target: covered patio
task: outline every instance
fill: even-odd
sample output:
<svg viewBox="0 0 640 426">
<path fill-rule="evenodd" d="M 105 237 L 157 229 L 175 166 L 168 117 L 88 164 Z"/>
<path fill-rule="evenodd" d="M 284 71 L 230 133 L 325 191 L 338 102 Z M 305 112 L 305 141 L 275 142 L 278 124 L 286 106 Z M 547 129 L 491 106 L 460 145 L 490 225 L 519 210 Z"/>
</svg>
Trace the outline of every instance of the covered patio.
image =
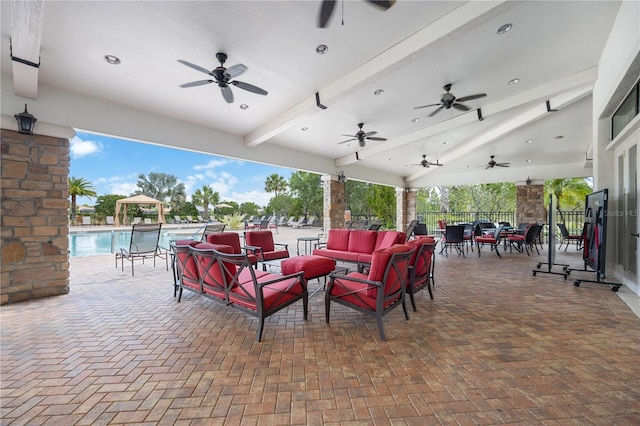
<svg viewBox="0 0 640 426">
<path fill-rule="evenodd" d="M 546 249 L 540 257 L 517 254 L 470 256 L 437 256 L 434 301 L 425 292 L 417 293 L 417 309 L 406 322 L 400 309 L 386 317 L 387 342 L 380 341 L 374 320 L 348 309 L 335 306 L 329 326 L 324 320 L 324 299 L 320 294 L 310 298 L 310 320 L 303 321 L 301 305 L 294 305 L 267 320 L 262 344 L 255 341 L 255 319 L 186 291 L 180 304 L 173 296 L 171 271 L 142 264 L 135 278 L 113 267 L 111 255 L 71 259 L 70 294 L 2 307 L 2 424 L 218 424 L 637 424 L 640 420 L 640 366 L 638 359 L 640 320 L 623 299 L 640 311 L 638 300 L 624 287 L 616 294 L 606 286 L 585 283 L 575 288 L 571 279 L 581 276 L 576 270 L 566 282 L 559 275 L 531 274 L 537 262 L 546 261 Z M 559 252 L 557 262 L 580 266 L 579 251 Z"/>
</svg>

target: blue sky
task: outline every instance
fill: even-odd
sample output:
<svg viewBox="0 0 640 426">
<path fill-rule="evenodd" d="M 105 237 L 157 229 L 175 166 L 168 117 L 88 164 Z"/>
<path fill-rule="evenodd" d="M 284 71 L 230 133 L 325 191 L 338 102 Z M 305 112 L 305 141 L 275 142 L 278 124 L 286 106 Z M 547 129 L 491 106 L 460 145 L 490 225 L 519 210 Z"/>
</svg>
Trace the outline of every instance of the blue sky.
<svg viewBox="0 0 640 426">
<path fill-rule="evenodd" d="M 98 195 L 115 194 L 130 195 L 137 189 L 136 184 L 139 174 L 147 175 L 152 172 L 173 174 L 185 185 L 188 201 L 197 189 L 207 184 L 220 194 L 221 201 L 234 201 L 239 204 L 250 201 L 262 206 L 266 205 L 273 194 L 264 193 L 264 184 L 267 176 L 276 173 L 288 179 L 295 170 L 181 150 L 78 131 L 70 144 L 70 177 L 83 178 L 92 183 Z M 96 200 L 78 196 L 77 205 L 93 205 Z"/>
</svg>

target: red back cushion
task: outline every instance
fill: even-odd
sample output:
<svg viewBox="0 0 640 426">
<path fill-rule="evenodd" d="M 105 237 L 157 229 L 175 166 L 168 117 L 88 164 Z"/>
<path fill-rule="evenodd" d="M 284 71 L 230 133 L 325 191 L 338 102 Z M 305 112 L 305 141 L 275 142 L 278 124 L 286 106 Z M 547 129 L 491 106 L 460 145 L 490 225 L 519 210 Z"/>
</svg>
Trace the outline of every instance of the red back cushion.
<svg viewBox="0 0 640 426">
<path fill-rule="evenodd" d="M 189 239 L 191 240 L 180 240 L 173 243 L 177 246 L 195 246 L 201 242 L 195 240 Z"/>
<path fill-rule="evenodd" d="M 234 232 L 223 232 L 221 233 L 214 233 L 207 235 L 207 242 L 212 244 L 225 245 L 231 246 L 233 250 L 233 254 L 241 254 L 241 249 L 239 235 Z"/>
<path fill-rule="evenodd" d="M 246 244 L 249 246 L 256 246 L 262 248 L 263 252 L 267 252 L 274 251 L 274 245 L 273 236 L 271 231 L 252 231 L 245 233 Z"/>
<path fill-rule="evenodd" d="M 348 252 L 365 253 L 372 253 L 375 248 L 375 244 L 377 236 L 378 231 L 360 230 L 351 230 L 349 237 Z"/>
<path fill-rule="evenodd" d="M 197 251 L 195 254 L 196 262 L 200 276 L 202 277 L 205 284 L 214 285 L 214 286 L 219 285 L 224 282 L 217 261 L 210 262 L 208 257 L 199 256 Z M 215 250 L 223 253 L 234 254 L 232 246 L 226 245 L 214 244 L 206 242 L 198 243 L 194 248 L 201 250 Z M 235 264 L 226 263 L 230 274 L 235 274 Z"/>
<path fill-rule="evenodd" d="M 350 230 L 344 229 L 330 229 L 328 233 L 327 245 L 327 249 L 336 250 L 347 251 L 348 249 Z"/>
<path fill-rule="evenodd" d="M 383 279 L 385 271 L 391 257 L 395 253 L 402 253 L 410 250 L 410 248 L 406 245 L 399 244 L 385 249 L 379 249 L 374 251 L 372 257 L 371 267 L 369 272 L 368 279 L 374 281 L 380 281 Z"/>
<path fill-rule="evenodd" d="M 425 253 L 418 257 L 423 244 L 432 244 L 436 241 L 430 237 L 423 237 L 407 242 L 406 245 L 415 250 L 409 262 L 409 266 L 414 266 L 417 275 L 423 275 L 429 272 L 430 267 L 432 258 L 431 255 L 434 250 L 429 250 Z"/>
<path fill-rule="evenodd" d="M 375 249 L 386 248 L 390 247 L 395 244 L 402 244 L 406 239 L 406 235 L 404 232 L 396 231 L 378 231 L 375 245 Z"/>
</svg>

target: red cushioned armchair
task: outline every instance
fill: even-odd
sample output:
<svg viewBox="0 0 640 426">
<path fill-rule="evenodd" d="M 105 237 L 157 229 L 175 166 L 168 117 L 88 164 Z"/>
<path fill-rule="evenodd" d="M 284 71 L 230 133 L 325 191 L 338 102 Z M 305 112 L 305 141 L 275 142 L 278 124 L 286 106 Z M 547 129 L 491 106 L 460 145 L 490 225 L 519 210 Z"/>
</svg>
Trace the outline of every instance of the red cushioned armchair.
<svg viewBox="0 0 640 426">
<path fill-rule="evenodd" d="M 414 312 L 417 310 L 414 298 L 414 294 L 427 287 L 431 299 L 433 299 L 432 285 L 433 283 L 433 270 L 435 258 L 434 253 L 437 243 L 433 237 L 423 237 L 407 242 L 407 244 L 414 252 L 409 262 L 409 278 L 407 282 L 406 293 L 409 294 Z"/>
<path fill-rule="evenodd" d="M 239 234 L 235 232 L 218 232 L 216 233 L 211 233 L 207 235 L 207 242 L 213 244 L 226 245 L 231 246 L 233 250 L 232 253 L 235 254 L 245 254 L 247 248 L 241 246 Z M 257 257 L 253 254 L 249 254 L 248 257 L 251 263 L 255 266 L 258 261 Z"/>
<path fill-rule="evenodd" d="M 243 254 L 229 254 L 215 251 L 221 271 L 220 277 L 224 280 L 227 291 L 229 305 L 242 310 L 260 319 L 256 339 L 260 343 L 264 326 L 265 319 L 275 313 L 300 300 L 303 302 L 303 316 L 306 321 L 308 314 L 308 294 L 306 284 L 302 272 L 289 275 L 285 275 L 256 271 L 252 266 L 247 256 Z"/>
<path fill-rule="evenodd" d="M 246 232 L 245 237 L 246 249 L 248 254 L 254 254 L 257 258 L 258 262 L 287 258 L 289 257 L 288 245 L 286 244 L 274 243 L 273 235 L 271 231 L 253 231 L 251 232 Z"/>
<path fill-rule="evenodd" d="M 413 252 L 407 245 L 395 245 L 389 248 L 377 250 L 373 252 L 371 267 L 368 275 L 358 272 L 352 272 L 347 275 L 331 274 L 325 297 L 326 322 L 329 323 L 330 317 L 330 302 L 335 302 L 369 315 L 375 316 L 381 340 L 386 341 L 383 327 L 382 318 L 397 306 L 402 305 L 406 319 L 409 319 L 404 297 L 409 268 L 408 264 Z"/>
</svg>

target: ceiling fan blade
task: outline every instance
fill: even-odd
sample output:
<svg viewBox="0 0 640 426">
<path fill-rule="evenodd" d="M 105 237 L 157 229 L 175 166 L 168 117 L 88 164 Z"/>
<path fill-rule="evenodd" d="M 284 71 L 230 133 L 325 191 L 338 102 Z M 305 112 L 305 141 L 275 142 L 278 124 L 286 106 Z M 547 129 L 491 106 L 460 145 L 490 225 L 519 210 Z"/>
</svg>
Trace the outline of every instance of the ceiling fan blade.
<svg viewBox="0 0 640 426">
<path fill-rule="evenodd" d="M 438 104 L 432 104 L 420 106 L 414 107 L 414 111 L 416 109 L 426 108 L 428 107 L 439 106 L 443 105 L 440 103 L 436 103 Z"/>
<path fill-rule="evenodd" d="M 367 2 L 371 4 L 381 8 L 385 10 L 387 10 L 395 4 L 395 0 L 390 1 L 388 0 L 367 0 Z"/>
<path fill-rule="evenodd" d="M 463 102 L 476 99 L 487 96 L 485 93 L 479 93 L 481 94 L 477 94 L 464 97 L 460 98 L 457 98 L 456 102 Z"/>
<path fill-rule="evenodd" d="M 489 169 L 494 167 L 491 165 L 489 165 L 485 167 L 485 169 Z"/>
<path fill-rule="evenodd" d="M 233 103 L 234 99 L 234 97 L 230 87 L 228 86 L 224 86 L 222 87 L 221 88 L 221 92 L 223 96 L 223 97 L 227 103 Z"/>
<path fill-rule="evenodd" d="M 510 167 L 509 164 L 511 163 L 498 163 L 496 164 L 495 165 L 495 166 L 500 167 Z"/>
<path fill-rule="evenodd" d="M 378 133 L 379 132 L 373 131 L 372 132 L 368 132 L 363 134 L 362 136 L 365 137 L 373 136 L 374 135 Z"/>
<path fill-rule="evenodd" d="M 468 111 L 471 109 L 465 105 L 456 103 L 453 103 L 452 106 L 454 108 L 463 111 Z"/>
<path fill-rule="evenodd" d="M 435 163 L 429 162 L 429 165 L 436 166 L 443 166 L 443 164 L 441 164 L 438 162 Z"/>
<path fill-rule="evenodd" d="M 337 1 L 335 0 L 323 0 L 321 7 L 318 24 L 319 28 L 325 28 L 332 15 Z"/>
<path fill-rule="evenodd" d="M 239 81 L 233 81 L 228 84 L 232 84 L 235 86 L 244 90 L 257 94 L 263 95 L 267 95 L 269 93 L 263 89 L 251 84 Z"/>
<path fill-rule="evenodd" d="M 343 134 L 340 136 L 344 136 L 353 138 L 357 137 L 355 135 Z"/>
<path fill-rule="evenodd" d="M 207 84 L 214 83 L 214 80 L 201 80 L 199 81 L 195 81 L 188 83 L 183 84 L 178 87 L 180 87 L 185 88 L 199 86 Z"/>
<path fill-rule="evenodd" d="M 444 107 L 442 104 L 440 107 L 436 109 L 428 115 L 428 117 L 432 117 L 433 116 L 444 108 Z"/>
<path fill-rule="evenodd" d="M 177 61 L 191 68 L 204 73 L 207 74 L 211 75 L 211 71 L 206 69 L 202 67 L 192 63 L 184 60 L 178 59 Z"/>
<path fill-rule="evenodd" d="M 238 76 L 245 72 L 248 68 L 245 65 L 241 64 L 237 64 L 227 68 L 227 70 L 223 73 L 226 75 L 230 78 L 233 78 Z"/>
<path fill-rule="evenodd" d="M 338 143 L 338 144 L 342 144 L 356 140 L 358 139 L 356 138 L 351 138 L 353 139 L 349 139 Z"/>
<path fill-rule="evenodd" d="M 376 137 L 365 137 L 365 139 L 375 141 L 384 141 L 388 140 L 386 138 Z"/>
</svg>

